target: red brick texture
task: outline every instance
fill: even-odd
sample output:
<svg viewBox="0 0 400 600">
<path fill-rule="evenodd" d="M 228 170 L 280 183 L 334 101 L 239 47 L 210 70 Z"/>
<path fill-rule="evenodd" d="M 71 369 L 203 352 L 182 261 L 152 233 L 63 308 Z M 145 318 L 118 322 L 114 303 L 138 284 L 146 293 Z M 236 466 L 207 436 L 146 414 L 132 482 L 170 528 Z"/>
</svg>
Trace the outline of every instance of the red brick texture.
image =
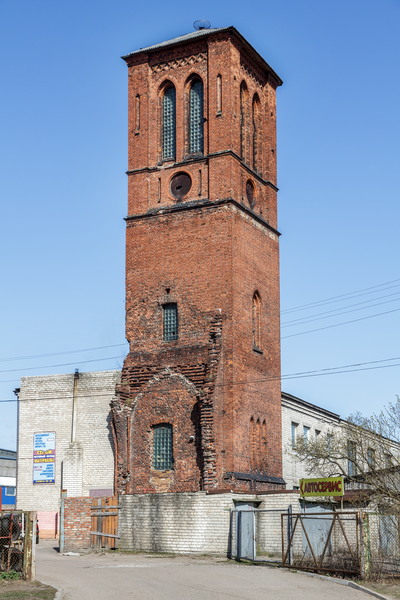
<svg viewBox="0 0 400 600">
<path fill-rule="evenodd" d="M 73 498 L 65 498 L 64 511 L 64 545 L 65 551 L 72 551 L 90 547 L 91 515 L 92 498 L 86 497 L 77 497 Z"/>
<path fill-rule="evenodd" d="M 233 28 L 194 41 L 126 58 L 129 70 L 129 175 L 126 244 L 126 336 L 130 345 L 116 399 L 112 404 L 113 426 L 116 448 L 116 492 L 125 493 L 196 491 L 230 487 L 252 491 L 282 488 L 280 371 L 279 256 L 277 220 L 275 91 L 281 80 Z M 201 77 L 204 88 L 204 154 L 188 155 L 188 94 L 192 76 Z M 161 118 L 162 96 L 167 80 L 176 87 L 176 161 L 161 162 Z M 170 471 L 153 470 L 153 426 L 169 422 L 173 428 L 173 448 L 174 468 Z M 177 303 L 179 332 L 177 341 L 163 342 L 163 304 Z M 169 187 L 172 175 L 184 171 L 191 176 L 192 187 L 181 202 L 174 198 Z M 253 296 L 257 292 L 260 299 L 259 331 L 255 348 L 253 328 Z M 221 82 L 219 98 L 217 80 Z"/>
</svg>

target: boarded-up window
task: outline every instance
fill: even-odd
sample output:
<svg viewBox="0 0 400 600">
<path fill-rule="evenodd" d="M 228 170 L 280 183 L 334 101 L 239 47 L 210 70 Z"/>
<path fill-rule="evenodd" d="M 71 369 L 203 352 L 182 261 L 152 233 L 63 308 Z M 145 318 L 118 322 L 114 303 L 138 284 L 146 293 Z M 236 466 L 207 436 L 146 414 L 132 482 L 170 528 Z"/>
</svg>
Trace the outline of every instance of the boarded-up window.
<svg viewBox="0 0 400 600">
<path fill-rule="evenodd" d="M 262 164 L 261 155 L 261 110 L 260 103 L 257 93 L 253 99 L 252 111 L 253 131 L 253 169 L 256 171 L 261 171 L 261 162 Z"/>
<path fill-rule="evenodd" d="M 168 424 L 155 425 L 153 431 L 153 468 L 157 470 L 171 470 L 173 467 L 172 432 L 172 425 Z"/>
<path fill-rule="evenodd" d="M 256 291 L 253 296 L 252 307 L 252 314 L 253 336 L 253 348 L 261 350 L 261 299 L 259 294 Z"/>
<path fill-rule="evenodd" d="M 189 99 L 189 153 L 202 153 L 204 149 L 204 111 L 203 88 L 203 83 L 199 80 L 195 80 L 190 88 Z"/>
<path fill-rule="evenodd" d="M 175 159 L 176 147 L 176 92 L 174 87 L 172 85 L 166 89 L 163 98 L 163 160 L 171 160 Z"/>
</svg>

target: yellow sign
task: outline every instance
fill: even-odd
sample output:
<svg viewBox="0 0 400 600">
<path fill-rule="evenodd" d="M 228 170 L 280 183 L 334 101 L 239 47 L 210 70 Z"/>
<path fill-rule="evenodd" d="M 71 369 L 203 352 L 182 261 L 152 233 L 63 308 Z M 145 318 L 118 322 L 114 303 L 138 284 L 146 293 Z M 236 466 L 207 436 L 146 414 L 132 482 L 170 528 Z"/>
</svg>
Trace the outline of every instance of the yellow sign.
<svg viewBox="0 0 400 600">
<path fill-rule="evenodd" d="M 338 496 L 343 496 L 344 492 L 343 477 L 329 477 L 327 478 L 322 478 L 300 479 L 300 495 L 304 497 L 319 496 L 317 497 Z"/>
</svg>

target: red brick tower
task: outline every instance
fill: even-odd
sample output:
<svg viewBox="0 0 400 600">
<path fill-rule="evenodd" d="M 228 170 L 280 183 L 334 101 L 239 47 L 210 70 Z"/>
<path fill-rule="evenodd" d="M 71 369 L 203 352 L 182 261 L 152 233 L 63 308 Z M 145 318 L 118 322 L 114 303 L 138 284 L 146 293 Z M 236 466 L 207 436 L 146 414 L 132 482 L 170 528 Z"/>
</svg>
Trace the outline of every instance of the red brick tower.
<svg viewBox="0 0 400 600">
<path fill-rule="evenodd" d="M 126 335 L 131 348 L 125 360 L 117 400 L 112 404 L 113 428 L 116 450 L 116 489 L 117 493 L 171 492 L 234 488 L 255 491 L 285 487 L 282 479 L 279 296 L 279 259 L 277 223 L 276 151 L 276 88 L 282 83 L 279 77 L 234 27 L 201 30 L 123 56 L 129 68 L 129 180 L 126 249 Z"/>
</svg>

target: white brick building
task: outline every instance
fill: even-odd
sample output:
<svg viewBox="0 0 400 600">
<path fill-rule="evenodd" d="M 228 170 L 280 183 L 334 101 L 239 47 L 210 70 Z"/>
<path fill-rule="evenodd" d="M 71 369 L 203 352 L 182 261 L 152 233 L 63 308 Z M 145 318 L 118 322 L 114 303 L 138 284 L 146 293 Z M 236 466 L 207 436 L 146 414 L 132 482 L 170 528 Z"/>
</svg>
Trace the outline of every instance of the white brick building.
<svg viewBox="0 0 400 600">
<path fill-rule="evenodd" d="M 112 495 L 114 488 L 114 451 L 113 438 L 110 423 L 110 401 L 114 397 L 116 384 L 120 381 L 121 372 L 116 370 L 86 373 L 27 377 L 22 377 L 20 390 L 18 395 L 19 405 L 18 428 L 17 509 L 38 511 L 38 517 L 42 537 L 54 537 L 58 529 L 58 515 L 60 504 L 61 489 L 66 489 L 68 496 L 83 496 Z M 55 483 L 33 484 L 33 445 L 34 433 L 55 432 Z"/>
<path fill-rule="evenodd" d="M 298 489 L 300 478 L 312 477 L 313 475 L 307 473 L 303 464 L 293 458 L 290 454 L 290 449 L 294 441 L 300 437 L 311 439 L 315 439 L 318 435 L 326 436 L 331 429 L 340 425 L 341 420 L 339 415 L 307 402 L 289 394 L 282 392 L 282 442 L 283 464 L 283 477 L 286 483 L 286 489 Z M 316 478 L 320 473 L 315 473 Z"/>
</svg>

